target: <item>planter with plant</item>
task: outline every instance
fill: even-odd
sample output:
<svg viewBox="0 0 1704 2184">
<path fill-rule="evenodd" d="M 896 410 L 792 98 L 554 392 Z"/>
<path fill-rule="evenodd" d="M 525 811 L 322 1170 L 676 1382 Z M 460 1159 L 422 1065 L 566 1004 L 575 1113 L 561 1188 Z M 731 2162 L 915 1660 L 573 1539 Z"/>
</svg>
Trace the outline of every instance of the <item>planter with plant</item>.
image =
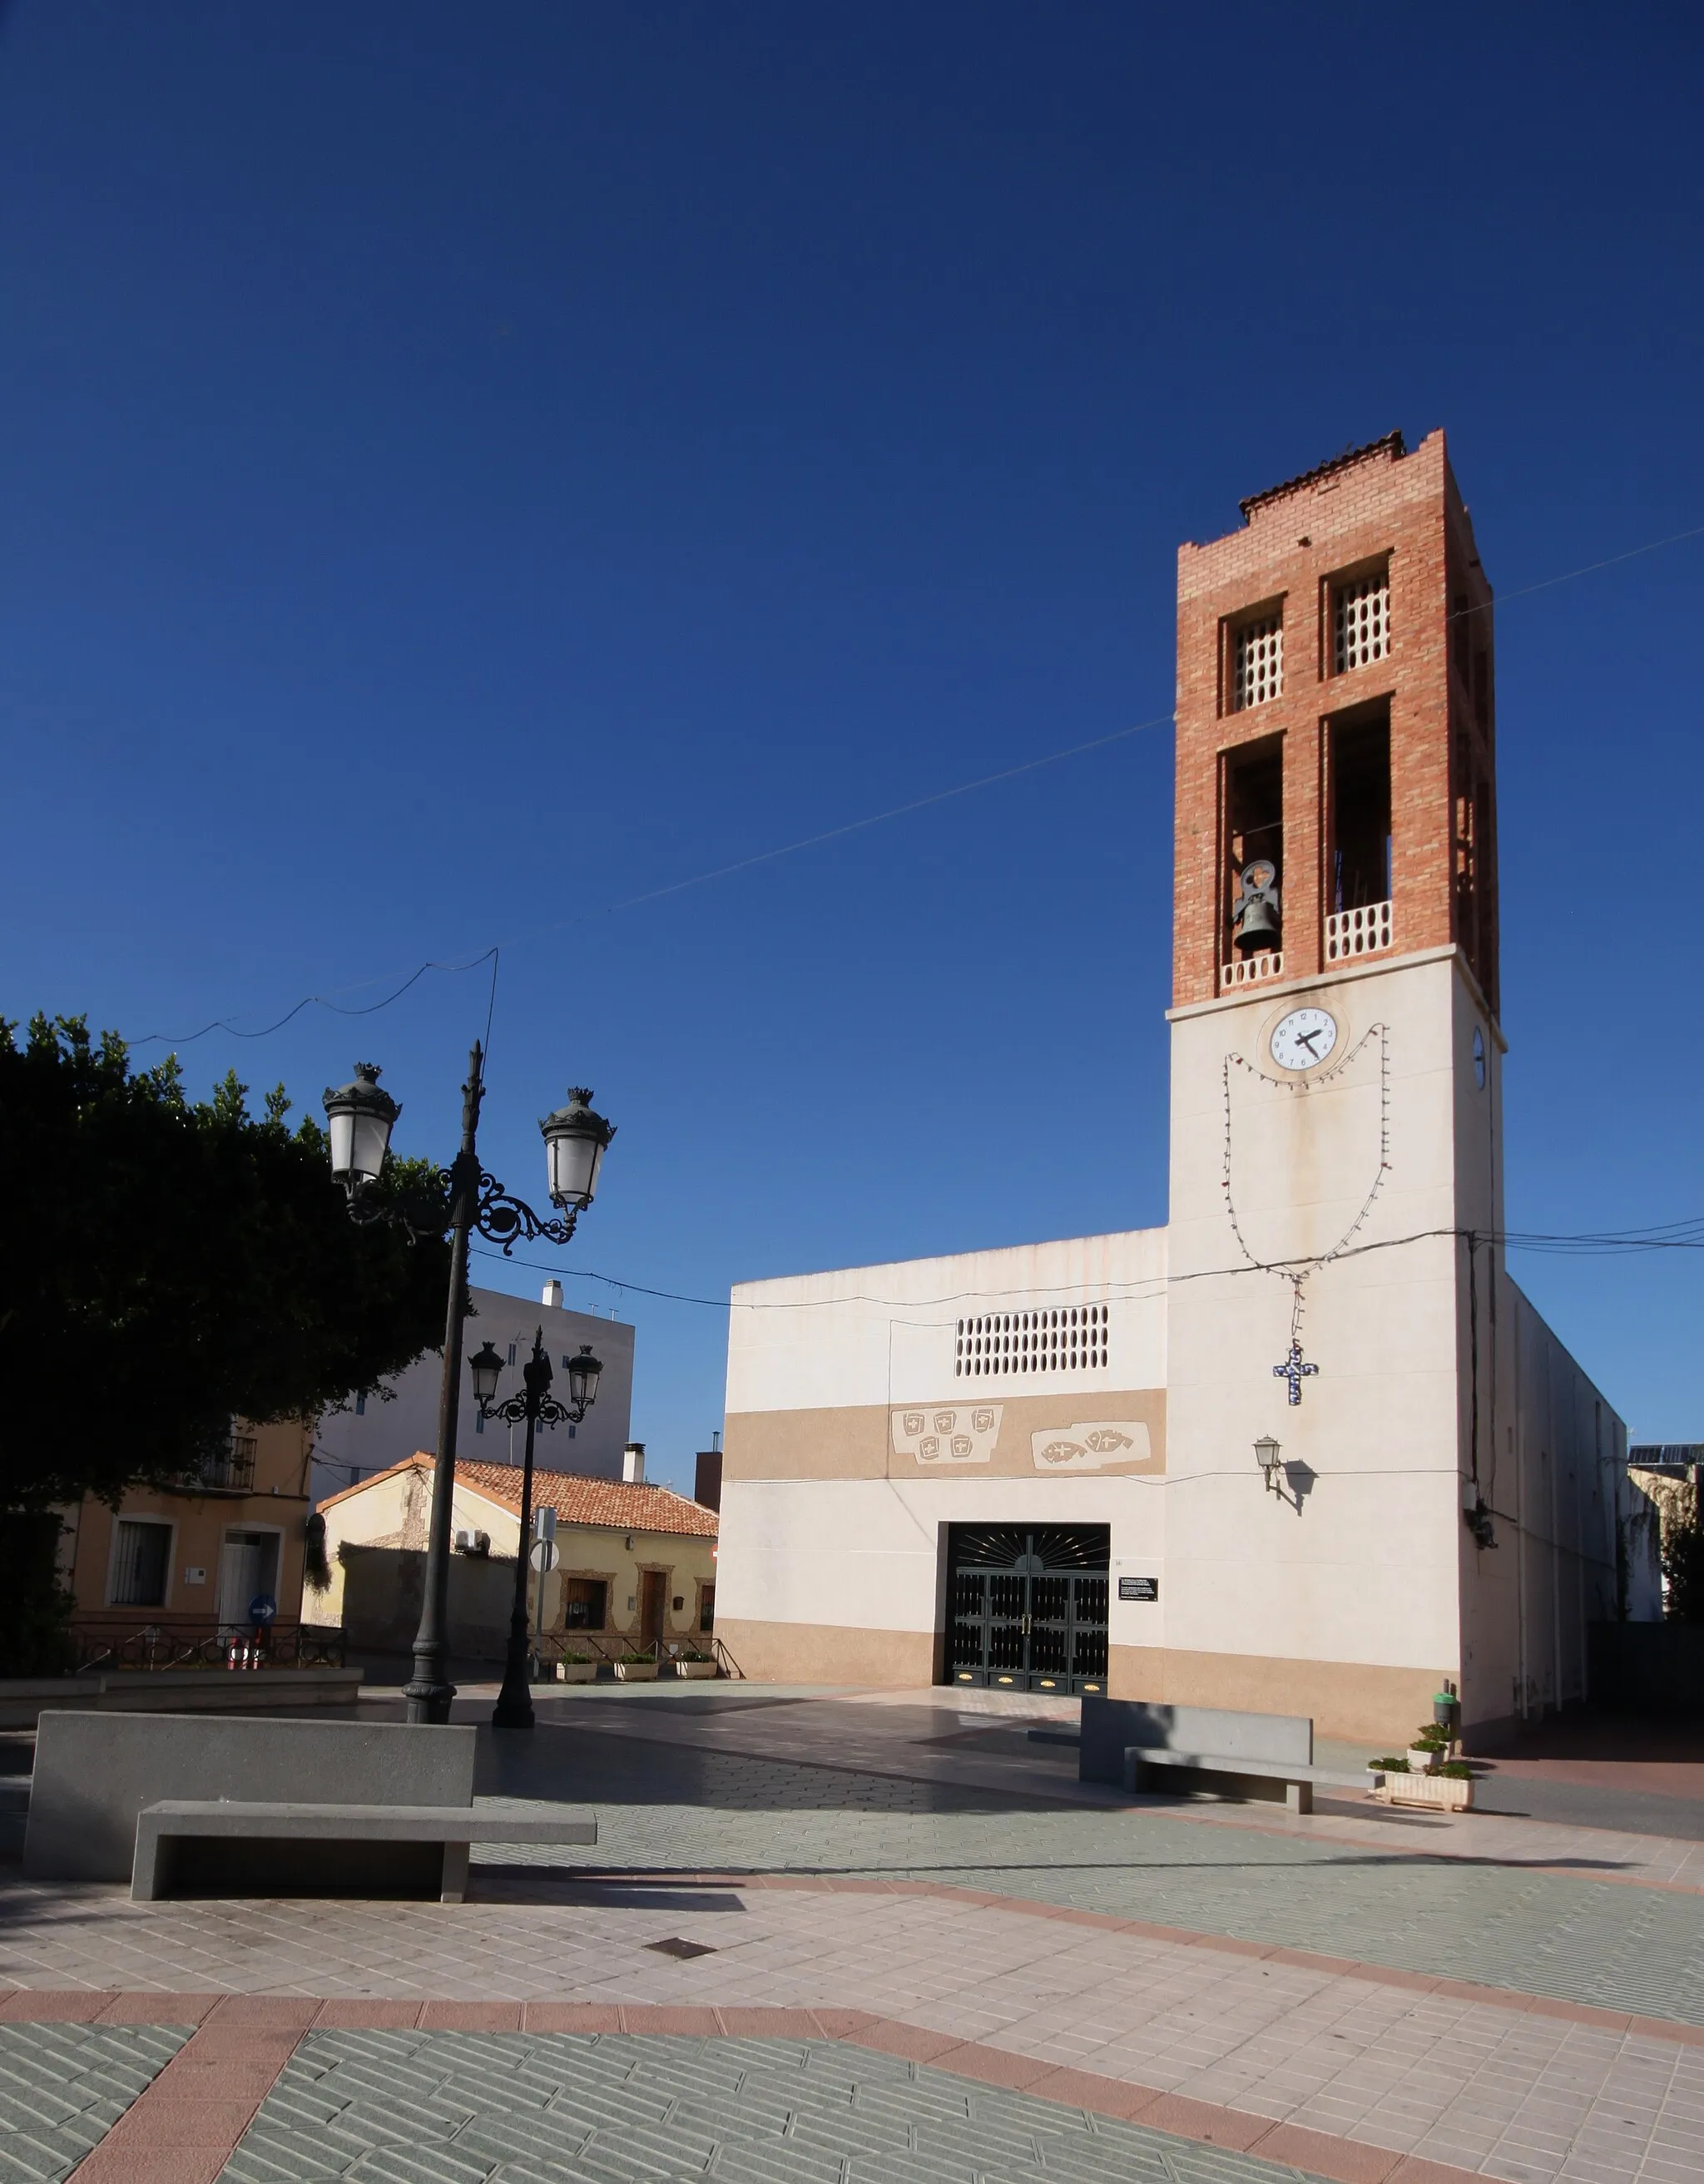
<svg viewBox="0 0 1704 2184">
<path fill-rule="evenodd" d="M 1390 1755 L 1366 1763 L 1375 1779 L 1372 1793 L 1378 1802 L 1421 1806 L 1448 1811 L 1471 1809 L 1473 1802 L 1473 1769 L 1465 1761 L 1443 1757 L 1446 1747 L 1427 1746 L 1402 1755 Z"/>
<path fill-rule="evenodd" d="M 654 1654 L 630 1652 L 617 1659 L 613 1669 L 616 1679 L 624 1682 L 653 1680 L 657 1678 L 659 1671 L 658 1661 Z"/>
<path fill-rule="evenodd" d="M 689 1680 L 706 1680 L 714 1678 L 717 1672 L 716 1663 L 713 1657 L 695 1648 L 676 1654 L 672 1658 L 677 1676 Z"/>
<path fill-rule="evenodd" d="M 565 1652 L 556 1663 L 555 1674 L 558 1680 L 568 1683 L 584 1683 L 595 1680 L 597 1670 L 596 1660 L 577 1653 Z"/>
</svg>

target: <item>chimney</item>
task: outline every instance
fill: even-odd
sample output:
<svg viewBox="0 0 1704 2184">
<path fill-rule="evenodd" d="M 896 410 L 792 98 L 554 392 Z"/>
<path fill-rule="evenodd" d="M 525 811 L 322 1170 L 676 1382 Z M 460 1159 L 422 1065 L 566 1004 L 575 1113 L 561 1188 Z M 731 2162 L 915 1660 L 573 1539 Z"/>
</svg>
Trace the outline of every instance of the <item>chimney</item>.
<svg viewBox="0 0 1704 2184">
<path fill-rule="evenodd" d="M 545 1282 L 543 1288 L 542 1302 L 545 1307 L 560 1308 L 562 1304 L 562 1287 L 559 1279 L 552 1279 Z"/>
<path fill-rule="evenodd" d="M 720 1448 L 696 1451 L 693 1499 L 700 1505 L 720 1513 L 723 1458 Z"/>
<path fill-rule="evenodd" d="M 644 1443 L 634 1441 L 625 1445 L 622 1461 L 622 1476 L 624 1482 L 635 1485 L 644 1484 Z"/>
</svg>

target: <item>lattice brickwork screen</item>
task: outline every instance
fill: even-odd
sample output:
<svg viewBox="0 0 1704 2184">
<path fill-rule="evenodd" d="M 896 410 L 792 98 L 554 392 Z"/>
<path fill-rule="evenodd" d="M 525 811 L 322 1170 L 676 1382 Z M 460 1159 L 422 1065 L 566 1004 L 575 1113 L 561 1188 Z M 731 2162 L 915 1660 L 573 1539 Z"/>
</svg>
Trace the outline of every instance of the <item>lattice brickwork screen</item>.
<svg viewBox="0 0 1704 2184">
<path fill-rule="evenodd" d="M 1275 699 L 1281 694 L 1283 663 L 1283 621 L 1277 615 L 1238 627 L 1233 636 L 1233 710 L 1242 710 Z"/>
<path fill-rule="evenodd" d="M 1110 1306 L 1102 1304 L 988 1315 L 958 1320 L 956 1329 L 955 1377 L 972 1377 L 1089 1370 L 1107 1366 Z"/>
<path fill-rule="evenodd" d="M 1388 572 L 1378 572 L 1336 589 L 1334 608 L 1334 671 L 1340 674 L 1384 658 L 1389 650 L 1389 596 Z"/>
</svg>

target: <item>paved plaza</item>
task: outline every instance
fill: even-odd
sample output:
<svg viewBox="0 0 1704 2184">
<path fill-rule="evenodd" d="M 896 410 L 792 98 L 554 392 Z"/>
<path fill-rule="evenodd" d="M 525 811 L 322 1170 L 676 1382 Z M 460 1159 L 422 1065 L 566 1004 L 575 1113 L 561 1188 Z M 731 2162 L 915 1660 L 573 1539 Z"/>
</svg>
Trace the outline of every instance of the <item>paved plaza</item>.
<svg viewBox="0 0 1704 2184">
<path fill-rule="evenodd" d="M 15 2177 L 420 2180 L 961 2178 L 1033 2174 L 1212 2180 L 1287 2175 L 1427 2184 L 1474 2172 L 1523 2184 L 1675 2184 L 1704 2176 L 1704 1847 L 1689 1831 L 1693 1769 L 1628 1811 L 1580 1791 L 1599 1827 L 1509 1812 L 1445 1818 L 1345 1802 L 1301 1817 L 1273 1808 L 1140 1801 L 1077 1783 L 1066 1705 L 961 1694 L 789 1693 L 726 1686 L 544 1696 L 534 1734 L 481 1739 L 482 1802 L 591 1804 L 600 1823 L 595 1850 L 480 1851 L 469 1903 L 131 1901 L 121 1889 L 0 1882 L 0 2184 Z"/>
</svg>

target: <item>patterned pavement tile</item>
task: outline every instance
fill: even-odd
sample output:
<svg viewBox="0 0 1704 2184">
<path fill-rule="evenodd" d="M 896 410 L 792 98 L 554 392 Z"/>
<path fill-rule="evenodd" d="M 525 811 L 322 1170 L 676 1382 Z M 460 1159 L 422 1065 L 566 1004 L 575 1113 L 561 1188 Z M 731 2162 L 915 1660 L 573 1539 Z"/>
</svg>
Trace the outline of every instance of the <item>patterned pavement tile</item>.
<svg viewBox="0 0 1704 2184">
<path fill-rule="evenodd" d="M 121 2116 L 190 2036 L 191 2026 L 109 2026 L 48 2022 L 0 2025 L 0 2183 L 64 2179 Z"/>
<path fill-rule="evenodd" d="M 709 1827 L 692 1808 L 643 1812 L 666 1844 L 648 1844 L 632 1812 L 599 1807 L 604 1859 L 620 1844 L 623 1871 L 652 1875 L 716 1871 L 933 1881 L 1005 1897 L 1363 1962 L 1690 2023 L 1704 2023 L 1704 1899 L 1636 1892 L 1584 1879 L 1406 1858 L 1383 1859 L 1261 1838 L 1253 1854 L 1230 1842 L 1204 1847 L 1187 1823 L 1122 1816 L 1115 1827 L 1093 1815 L 1016 1816 L 1002 1826 L 937 1827 L 929 1841 L 834 1823 L 810 1833 L 790 1828 L 782 1864 L 770 1829 L 739 1831 Z M 521 1849 L 484 1846 L 486 1865 L 598 1869 L 593 1858 L 528 1859 Z"/>
<path fill-rule="evenodd" d="M 521 1808 L 569 1797 L 597 1808 L 600 1842 L 582 1847 L 477 1847 L 481 1866 L 632 1872 L 654 1877 L 716 1871 L 841 1878 L 913 1879 L 1506 1988 L 1658 2018 L 1704 2024 L 1704 1895 L 1633 1889 L 1596 1879 L 1585 1862 L 1577 1875 L 1202 1824 L 1159 1811 L 1072 1807 L 932 1780 L 710 1750 L 581 1729 L 495 1754 L 482 1803 Z"/>
<path fill-rule="evenodd" d="M 711 2176 L 751 2184 L 969 2184 L 1051 2176 L 1070 2184 L 1291 2184 L 1306 2170 L 939 2072 L 902 2059 L 834 2042 L 587 2035 L 468 2036 L 415 2031 L 350 2034 L 311 2031 L 222 2173 L 228 2184 L 283 2184 L 283 2179 L 347 2178 L 353 2184 L 679 2184 Z M 430 2079 L 437 2097 L 417 2110 L 414 2137 L 368 2137 L 370 2068 L 382 2057 L 412 2084 Z M 443 2117 L 471 2098 L 478 2103 L 446 2137 Z"/>
</svg>

